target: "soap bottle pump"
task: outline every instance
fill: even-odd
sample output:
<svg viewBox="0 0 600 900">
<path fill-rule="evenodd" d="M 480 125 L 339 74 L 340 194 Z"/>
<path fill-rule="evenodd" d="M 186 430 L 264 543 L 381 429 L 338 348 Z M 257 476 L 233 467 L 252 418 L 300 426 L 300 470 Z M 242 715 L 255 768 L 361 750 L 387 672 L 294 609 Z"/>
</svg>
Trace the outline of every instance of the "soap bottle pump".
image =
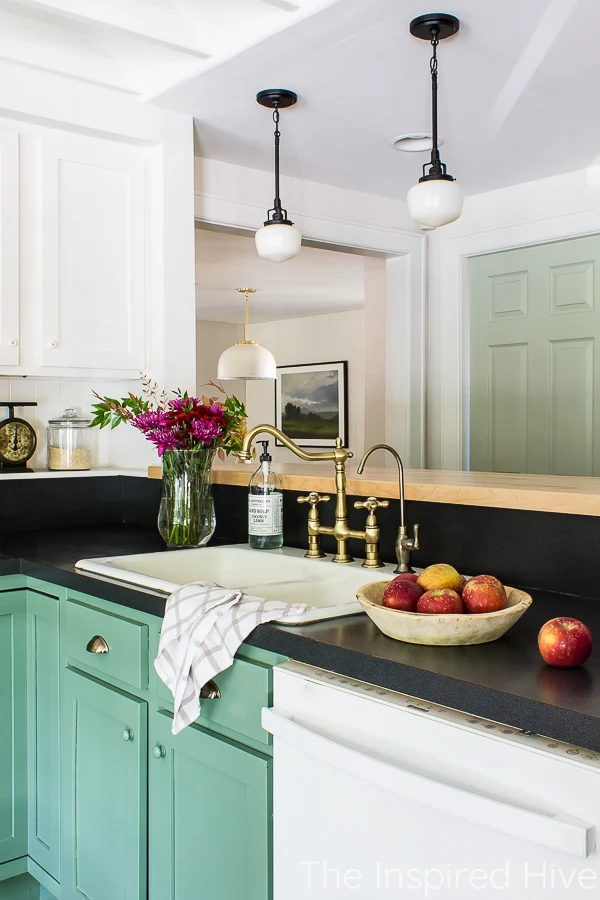
<svg viewBox="0 0 600 900">
<path fill-rule="evenodd" d="M 268 441 L 261 441 L 263 451 L 260 457 L 260 465 L 251 478 L 249 484 L 248 527 L 250 548 L 267 550 L 281 548 L 283 544 L 283 487 L 281 479 L 277 472 L 272 468 L 272 458 L 268 451 Z"/>
</svg>

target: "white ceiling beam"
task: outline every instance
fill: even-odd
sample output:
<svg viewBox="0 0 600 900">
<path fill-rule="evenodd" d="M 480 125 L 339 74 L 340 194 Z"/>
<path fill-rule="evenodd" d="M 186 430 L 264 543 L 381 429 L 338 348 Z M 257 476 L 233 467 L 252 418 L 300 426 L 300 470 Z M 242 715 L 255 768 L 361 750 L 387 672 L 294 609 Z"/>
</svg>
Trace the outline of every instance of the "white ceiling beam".
<svg viewBox="0 0 600 900">
<path fill-rule="evenodd" d="M 202 60 L 211 59 L 213 54 L 209 52 L 179 41 L 167 40 L 147 31 L 128 28 L 103 18 L 81 14 L 57 5 L 50 0 L 16 0 L 16 4 L 55 15 L 58 19 L 62 18 L 73 22 L 102 28 L 109 32 L 120 34 L 143 41 Z M 143 30 L 143 23 L 139 25 Z"/>
<path fill-rule="evenodd" d="M 290 0 L 261 0 L 268 5 L 274 6 L 283 10 L 290 12 L 297 12 L 301 7 L 296 3 L 290 2 Z"/>
</svg>

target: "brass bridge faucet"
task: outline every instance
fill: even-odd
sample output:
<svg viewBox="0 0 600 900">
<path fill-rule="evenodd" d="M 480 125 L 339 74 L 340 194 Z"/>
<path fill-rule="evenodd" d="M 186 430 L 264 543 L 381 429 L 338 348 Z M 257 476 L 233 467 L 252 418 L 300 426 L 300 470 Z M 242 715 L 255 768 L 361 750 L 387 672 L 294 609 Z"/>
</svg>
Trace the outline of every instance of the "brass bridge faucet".
<svg viewBox="0 0 600 900">
<path fill-rule="evenodd" d="M 410 561 L 411 551 L 420 549 L 419 540 L 419 524 L 414 524 L 413 529 L 413 537 L 409 539 L 405 522 L 405 512 L 404 467 L 401 457 L 394 448 L 386 444 L 376 444 L 366 451 L 357 469 L 357 474 L 362 475 L 367 460 L 372 453 L 378 450 L 384 450 L 390 452 L 395 459 L 398 469 L 400 516 L 400 525 L 398 531 L 396 543 L 397 566 L 394 572 L 400 574 L 412 572 Z"/>
<path fill-rule="evenodd" d="M 259 434 L 266 433 L 277 439 L 303 461 L 333 461 L 335 465 L 335 485 L 336 491 L 335 526 L 320 525 L 317 505 L 320 501 L 324 502 L 330 498 L 321 497 L 314 492 L 305 497 L 298 498 L 298 502 L 310 504 L 308 527 L 309 537 L 309 549 L 306 556 L 310 558 L 318 558 L 324 555 L 320 549 L 320 535 L 332 535 L 337 541 L 337 551 L 331 562 L 348 563 L 355 561 L 348 552 L 348 540 L 353 539 L 364 540 L 366 547 L 364 567 L 371 568 L 379 567 L 383 565 L 379 557 L 379 527 L 374 513 L 378 506 L 387 506 L 388 502 L 369 497 L 367 501 L 355 503 L 355 508 L 366 508 L 369 512 L 364 532 L 349 529 L 348 519 L 345 466 L 348 459 L 354 455 L 343 447 L 341 437 L 336 438 L 336 448 L 311 453 L 300 447 L 273 425 L 263 424 L 255 427 L 245 434 L 241 448 L 238 452 L 238 458 L 245 461 L 251 459 L 251 445 Z"/>
</svg>

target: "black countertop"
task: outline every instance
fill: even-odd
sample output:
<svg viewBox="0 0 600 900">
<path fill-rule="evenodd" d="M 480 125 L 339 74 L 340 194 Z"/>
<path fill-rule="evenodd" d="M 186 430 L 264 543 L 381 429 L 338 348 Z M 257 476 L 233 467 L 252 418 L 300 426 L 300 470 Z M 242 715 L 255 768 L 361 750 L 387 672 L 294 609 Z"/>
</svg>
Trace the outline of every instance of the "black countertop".
<svg viewBox="0 0 600 900">
<path fill-rule="evenodd" d="M 383 635 L 364 614 L 302 626 L 261 625 L 249 636 L 248 643 L 291 657 L 296 660 L 434 702 L 600 752 L 600 653 L 597 649 L 583 669 L 554 669 L 544 664 L 537 650 L 537 634 L 544 621 L 559 615 L 568 615 L 583 620 L 595 635 L 600 635 L 600 600 L 581 599 L 568 595 L 532 591 L 534 605 L 502 639 L 493 643 L 469 647 L 428 647 L 397 642 Z M 0 536 L 0 575 L 19 572 L 158 616 L 164 613 L 164 598 L 75 572 L 74 564 L 78 559 L 164 550 L 164 544 L 154 528 L 115 525 L 72 530 L 36 531 Z"/>
</svg>

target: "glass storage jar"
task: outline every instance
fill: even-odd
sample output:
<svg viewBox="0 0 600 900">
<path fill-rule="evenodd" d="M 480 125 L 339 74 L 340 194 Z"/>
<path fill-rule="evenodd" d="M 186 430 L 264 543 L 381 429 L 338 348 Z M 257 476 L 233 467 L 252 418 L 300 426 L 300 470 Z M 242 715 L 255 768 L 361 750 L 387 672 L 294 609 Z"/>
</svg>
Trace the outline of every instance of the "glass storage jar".
<svg viewBox="0 0 600 900">
<path fill-rule="evenodd" d="M 54 471 L 82 471 L 91 469 L 91 419 L 78 416 L 75 409 L 66 409 L 63 416 L 48 420 L 48 469 Z"/>
</svg>

